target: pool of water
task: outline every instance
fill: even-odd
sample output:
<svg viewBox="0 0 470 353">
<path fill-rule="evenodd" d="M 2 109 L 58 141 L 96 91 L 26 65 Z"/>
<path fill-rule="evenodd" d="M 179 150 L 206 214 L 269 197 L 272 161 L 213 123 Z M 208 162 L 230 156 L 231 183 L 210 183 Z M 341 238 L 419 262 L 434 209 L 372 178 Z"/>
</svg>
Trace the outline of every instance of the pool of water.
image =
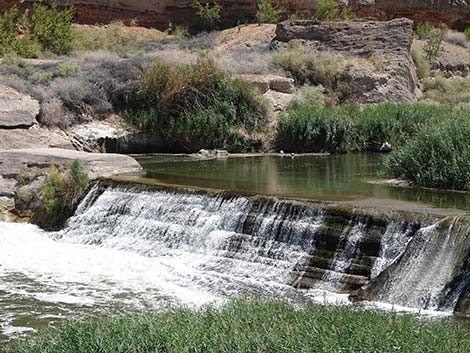
<svg viewBox="0 0 470 353">
<path fill-rule="evenodd" d="M 391 186 L 383 183 L 384 178 L 381 174 L 382 166 L 385 156 L 381 154 L 343 154 L 318 156 L 320 155 L 296 156 L 233 156 L 226 158 L 203 159 L 187 156 L 172 156 L 166 155 L 146 156 L 137 158 L 146 172 L 146 179 L 157 183 L 218 189 L 245 193 L 271 195 L 283 197 L 332 201 L 352 201 L 367 205 L 377 205 L 382 207 L 403 208 L 407 203 L 425 205 L 446 209 L 470 210 L 470 193 L 435 190 L 422 188 Z"/>
</svg>

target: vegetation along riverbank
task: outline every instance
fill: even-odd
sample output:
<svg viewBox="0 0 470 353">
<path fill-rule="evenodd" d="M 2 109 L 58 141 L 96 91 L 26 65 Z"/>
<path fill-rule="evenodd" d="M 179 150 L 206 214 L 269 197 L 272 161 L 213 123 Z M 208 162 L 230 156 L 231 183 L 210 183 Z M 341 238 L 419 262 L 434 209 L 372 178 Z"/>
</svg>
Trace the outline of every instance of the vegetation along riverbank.
<svg viewBox="0 0 470 353">
<path fill-rule="evenodd" d="M 44 330 L 35 337 L 16 343 L 8 352 L 37 353 L 113 352 L 117 353 L 132 352 L 146 353 L 155 352 L 284 352 L 288 353 L 309 352 L 343 352 L 348 353 L 367 352 L 388 353 L 392 352 L 411 353 L 452 352 L 467 352 L 470 345 L 470 336 L 466 328 L 438 321 L 428 322 L 418 320 L 412 316 L 343 307 L 331 307 L 311 306 L 301 309 L 297 309 L 280 301 L 248 299 L 240 299 L 219 307 L 208 306 L 196 311 L 183 308 L 175 308 L 159 312 L 83 322 L 71 322 L 55 330 Z"/>
</svg>

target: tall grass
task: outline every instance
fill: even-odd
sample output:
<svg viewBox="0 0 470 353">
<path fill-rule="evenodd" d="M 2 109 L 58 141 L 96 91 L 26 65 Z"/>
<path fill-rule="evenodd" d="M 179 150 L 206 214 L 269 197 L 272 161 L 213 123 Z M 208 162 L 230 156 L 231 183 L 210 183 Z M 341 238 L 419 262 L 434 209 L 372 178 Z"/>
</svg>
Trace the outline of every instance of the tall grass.
<svg viewBox="0 0 470 353">
<path fill-rule="evenodd" d="M 385 353 L 397 352 L 412 353 L 449 352 L 455 353 L 468 352 L 470 347 L 470 335 L 467 329 L 437 321 L 431 323 L 417 320 L 411 316 L 341 307 L 329 307 L 309 306 L 303 309 L 296 309 L 280 301 L 246 300 L 234 301 L 220 308 L 210 306 L 197 311 L 181 308 L 176 308 L 160 312 L 104 319 L 100 321 L 72 322 L 54 330 L 41 331 L 37 336 L 18 343 L 10 348 L 9 352 L 24 353 L 66 353 L 89 352 L 134 353 L 196 353 L 219 352 L 298 353 L 303 352 L 320 353 L 331 352 L 354 353 L 364 352 Z"/>
<path fill-rule="evenodd" d="M 337 152 L 360 151 L 377 151 L 383 143 L 388 142 L 394 147 L 401 146 L 414 136 L 426 125 L 435 123 L 445 119 L 452 119 L 461 115 L 470 116 L 470 112 L 443 106 L 416 104 L 383 104 L 361 108 L 348 105 L 337 108 L 318 107 L 307 104 L 294 104 L 280 119 L 277 129 L 277 136 L 276 143 L 278 148 L 288 151 L 297 152 Z"/>
<path fill-rule="evenodd" d="M 252 133 L 260 132 L 264 128 L 265 120 L 262 102 L 257 99 L 247 83 L 229 78 L 223 71 L 218 68 L 213 60 L 203 57 L 198 60 L 195 64 L 175 67 L 166 64 L 158 63 L 146 68 L 138 82 L 132 95 L 128 100 L 127 115 L 131 122 L 147 132 L 152 132 L 170 146 L 170 150 L 178 151 L 193 152 L 203 148 L 224 148 L 237 151 L 250 149 L 250 144 L 247 137 Z"/>
<path fill-rule="evenodd" d="M 466 116 L 426 126 L 420 131 L 405 145 L 393 153 L 386 162 L 386 168 L 391 177 L 405 178 L 419 185 L 438 188 L 470 190 L 470 118 Z"/>
</svg>

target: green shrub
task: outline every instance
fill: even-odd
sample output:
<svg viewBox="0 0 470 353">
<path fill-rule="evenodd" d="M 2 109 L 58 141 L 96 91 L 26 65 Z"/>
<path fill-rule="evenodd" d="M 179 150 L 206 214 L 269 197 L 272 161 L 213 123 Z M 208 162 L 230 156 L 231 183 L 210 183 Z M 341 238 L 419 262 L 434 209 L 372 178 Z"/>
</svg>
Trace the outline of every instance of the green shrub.
<svg viewBox="0 0 470 353">
<path fill-rule="evenodd" d="M 434 28 L 429 22 L 422 22 L 418 24 L 415 31 L 416 34 L 419 39 L 425 39 L 429 37 Z"/>
<path fill-rule="evenodd" d="M 59 10 L 55 2 L 50 7 L 39 3 L 35 3 L 32 10 L 32 14 L 28 24 L 28 28 L 33 38 L 41 45 L 44 50 L 53 52 L 55 54 L 61 55 L 68 54 L 73 48 L 74 33 L 72 27 L 73 13 L 71 9 Z"/>
<path fill-rule="evenodd" d="M 220 14 L 221 10 L 221 6 L 217 1 L 211 2 L 209 1 L 203 4 L 198 0 L 193 0 L 193 6 L 196 10 L 197 15 L 198 15 L 202 22 L 203 26 L 210 28 L 213 28 L 217 22 L 221 20 Z"/>
<path fill-rule="evenodd" d="M 381 353 L 406 352 L 425 353 L 440 352 L 465 353 L 470 345 L 469 333 L 467 327 L 438 320 L 421 320 L 410 315 L 346 307 L 329 307 L 308 305 L 303 308 L 296 308 L 278 300 L 240 299 L 221 306 L 207 306 L 197 310 L 177 307 L 150 313 L 125 315 L 100 320 L 78 321 L 70 322 L 56 329 L 41 330 L 39 334 L 11 346 L 9 352 L 22 353 L 75 353 L 79 352 L 148 353 L 158 352 L 173 353 L 240 352 L 275 353 L 329 353 L 338 352 L 351 353 L 368 352 Z"/>
<path fill-rule="evenodd" d="M 17 34 L 18 12 L 17 6 L 12 8 L 4 12 L 0 17 L 0 57 L 15 51 L 13 49 Z"/>
<path fill-rule="evenodd" d="M 390 176 L 398 178 L 404 178 L 422 186 L 440 188 L 470 190 L 470 144 L 470 116 L 467 112 L 465 116 L 426 126 L 420 131 L 403 147 L 393 152 L 386 162 L 386 169 Z"/>
<path fill-rule="evenodd" d="M 464 33 L 465 37 L 467 41 L 470 41 L 470 27 L 466 27 L 468 28 L 465 28 Z"/>
<path fill-rule="evenodd" d="M 10 53 L 14 53 L 22 57 L 37 57 L 44 51 L 49 51 L 60 55 L 69 53 L 72 49 L 73 39 L 72 22 L 73 16 L 72 11 L 68 9 L 61 11 L 54 2 L 50 7 L 39 3 L 35 3 L 30 17 L 20 15 L 16 6 L 12 8 L 0 16 L 0 57 Z M 20 36 L 17 32 L 17 28 L 21 26 L 26 29 L 26 33 Z"/>
<path fill-rule="evenodd" d="M 246 83 L 228 78 L 215 64 L 213 60 L 206 58 L 200 58 L 196 64 L 178 67 L 172 67 L 165 64 L 157 63 L 145 69 L 127 106 L 129 119 L 141 129 L 155 132 L 172 150 L 187 151 L 196 151 L 201 148 L 225 148 L 233 150 L 240 148 L 240 143 L 244 140 L 243 136 L 262 130 L 265 124 L 263 106 Z M 243 150 L 249 147 L 245 145 Z"/>
<path fill-rule="evenodd" d="M 318 20 L 323 21 L 330 21 L 336 19 L 352 19 L 356 18 L 356 14 L 352 10 L 352 9 L 346 6 L 341 6 L 339 0 L 317 0 L 316 5 L 316 11 L 315 16 Z"/>
<path fill-rule="evenodd" d="M 80 70 L 80 66 L 78 63 L 72 62 L 64 62 L 57 65 L 57 72 L 59 76 L 63 76 L 63 77 L 72 75 L 79 72 Z"/>
<path fill-rule="evenodd" d="M 257 22 L 261 24 L 264 23 L 277 23 L 281 21 L 283 10 L 275 5 L 271 4 L 268 0 L 263 0 L 258 3 L 258 11 L 256 16 L 257 18 Z"/>
<path fill-rule="evenodd" d="M 442 52 L 443 48 L 443 43 L 448 31 L 448 27 L 444 24 L 441 24 L 439 27 L 432 30 L 427 37 L 426 46 L 425 44 L 424 50 L 426 54 L 426 57 L 430 63 L 434 64 L 438 59 Z"/>
<path fill-rule="evenodd" d="M 427 59 L 421 49 L 413 45 L 411 48 L 411 54 L 414 62 L 416 66 L 418 75 L 420 79 L 424 79 L 430 75 L 431 69 L 429 61 Z"/>
<path fill-rule="evenodd" d="M 274 63 L 290 73 L 298 85 L 310 84 L 313 85 L 322 85 L 326 90 L 329 95 L 334 96 L 341 101 L 345 99 L 349 94 L 347 79 L 347 72 L 350 64 L 340 55 L 336 54 L 322 54 L 314 53 L 295 48 L 287 51 L 282 51 L 275 54 L 273 58 Z"/>
<path fill-rule="evenodd" d="M 90 181 L 88 176 L 78 161 L 73 161 L 69 170 L 65 172 L 61 172 L 54 166 L 51 167 L 45 184 L 42 189 L 41 203 L 45 214 L 45 218 L 40 224 L 46 228 L 55 229 L 63 225 L 68 218 L 73 214 L 75 208 L 88 189 Z"/>
<path fill-rule="evenodd" d="M 17 181 L 19 185 L 24 186 L 28 184 L 29 184 L 30 178 L 28 174 L 24 172 L 21 172 L 17 177 Z"/>
<path fill-rule="evenodd" d="M 13 44 L 12 48 L 12 52 L 16 53 L 18 56 L 28 58 L 36 58 L 40 56 L 43 50 L 40 44 L 30 35 L 26 35 L 17 38 Z"/>
</svg>

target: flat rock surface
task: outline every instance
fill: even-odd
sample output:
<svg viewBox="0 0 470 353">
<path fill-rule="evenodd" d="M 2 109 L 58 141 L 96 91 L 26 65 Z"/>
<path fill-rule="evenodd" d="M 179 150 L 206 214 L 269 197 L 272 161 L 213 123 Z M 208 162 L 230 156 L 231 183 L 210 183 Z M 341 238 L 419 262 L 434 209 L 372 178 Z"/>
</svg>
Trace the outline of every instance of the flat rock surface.
<svg viewBox="0 0 470 353">
<path fill-rule="evenodd" d="M 27 128 L 37 123 L 36 119 L 40 109 L 39 102 L 27 95 L 22 94 L 11 88 L 0 85 L 0 129 L 5 128 L 9 129 L 14 128 Z"/>
<path fill-rule="evenodd" d="M 75 149 L 71 140 L 64 131 L 57 129 L 42 128 L 38 125 L 34 125 L 28 129 L 0 129 L 0 150 L 24 149 L 27 148 L 54 148 Z"/>
<path fill-rule="evenodd" d="M 109 154 L 91 153 L 62 149 L 22 149 L 18 150 L 0 150 L 0 174 L 7 178 L 13 178 L 23 172 L 32 172 L 34 169 L 40 173 L 46 171 L 52 164 L 64 168 L 68 167 L 73 160 L 78 160 L 92 179 L 122 174 L 138 173 L 142 171 L 140 164 L 133 158 L 129 156 L 116 154 Z"/>
</svg>

